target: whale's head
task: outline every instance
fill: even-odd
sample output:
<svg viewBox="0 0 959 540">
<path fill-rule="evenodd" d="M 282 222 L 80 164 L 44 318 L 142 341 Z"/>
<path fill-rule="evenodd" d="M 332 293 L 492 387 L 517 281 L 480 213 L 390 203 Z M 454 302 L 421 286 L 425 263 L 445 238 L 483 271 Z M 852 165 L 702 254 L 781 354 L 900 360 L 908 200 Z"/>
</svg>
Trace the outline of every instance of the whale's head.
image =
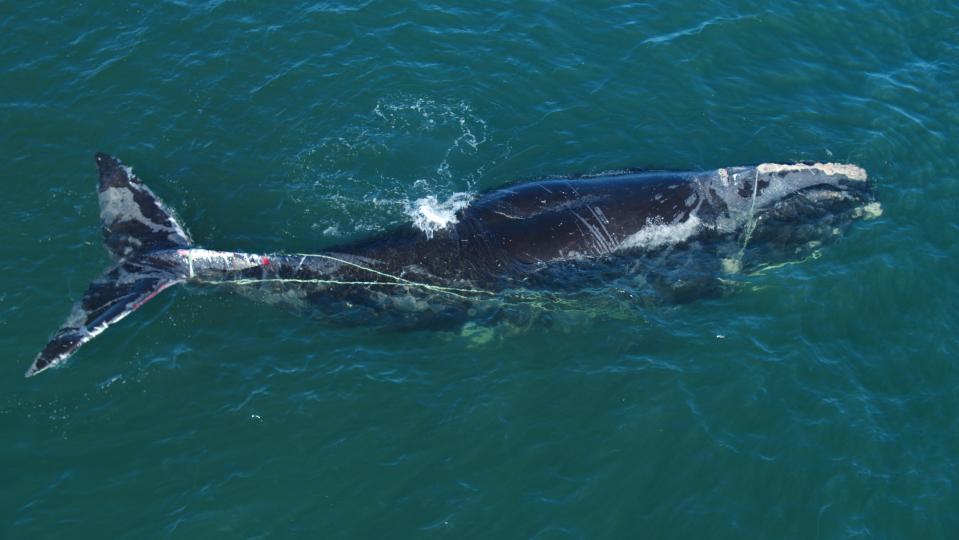
<svg viewBox="0 0 959 540">
<path fill-rule="evenodd" d="M 807 256 L 817 248 L 838 238 L 857 220 L 878 217 L 882 212 L 873 184 L 869 181 L 865 170 L 855 165 L 832 163 L 798 164 L 766 164 L 756 166 L 719 170 L 714 185 L 714 193 L 724 200 L 726 207 L 727 230 L 735 230 L 743 250 L 750 249 L 766 263 L 773 263 Z"/>
</svg>

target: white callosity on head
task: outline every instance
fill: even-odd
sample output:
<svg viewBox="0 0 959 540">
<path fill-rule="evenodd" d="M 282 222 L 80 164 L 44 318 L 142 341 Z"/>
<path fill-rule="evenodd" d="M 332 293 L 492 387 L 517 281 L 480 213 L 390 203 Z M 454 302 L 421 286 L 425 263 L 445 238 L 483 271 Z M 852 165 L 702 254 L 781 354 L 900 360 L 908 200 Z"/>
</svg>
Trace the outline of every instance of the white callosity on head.
<svg viewBox="0 0 959 540">
<path fill-rule="evenodd" d="M 867 180 L 867 174 L 864 169 L 854 164 L 832 163 L 815 163 L 811 165 L 799 164 L 786 164 L 764 163 L 757 166 L 756 169 L 760 174 L 765 174 L 783 172 L 799 172 L 815 170 L 831 176 L 843 176 L 851 180 L 863 181 Z"/>
<path fill-rule="evenodd" d="M 856 218 L 862 218 L 868 220 L 877 218 L 882 216 L 883 212 L 882 205 L 878 202 L 872 202 L 855 209 L 853 215 Z"/>
<path fill-rule="evenodd" d="M 718 229 L 728 231 L 736 230 L 756 212 L 798 191 L 821 184 L 828 184 L 841 188 L 843 182 L 865 182 L 867 175 L 865 170 L 853 164 L 831 163 L 817 163 L 812 165 L 764 163 L 755 167 L 732 167 L 716 171 L 709 182 L 712 186 L 716 195 L 726 204 L 727 214 L 717 219 L 716 225 Z"/>
<path fill-rule="evenodd" d="M 469 205 L 472 195 L 468 193 L 456 193 L 441 204 L 434 195 L 418 199 L 407 207 L 407 214 L 412 218 L 414 227 L 422 231 L 428 238 L 432 238 L 435 232 L 457 223 L 457 212 Z"/>
<path fill-rule="evenodd" d="M 729 176 L 728 171 L 724 168 L 720 168 L 717 172 L 722 186 L 728 186 L 729 182 Z"/>
</svg>

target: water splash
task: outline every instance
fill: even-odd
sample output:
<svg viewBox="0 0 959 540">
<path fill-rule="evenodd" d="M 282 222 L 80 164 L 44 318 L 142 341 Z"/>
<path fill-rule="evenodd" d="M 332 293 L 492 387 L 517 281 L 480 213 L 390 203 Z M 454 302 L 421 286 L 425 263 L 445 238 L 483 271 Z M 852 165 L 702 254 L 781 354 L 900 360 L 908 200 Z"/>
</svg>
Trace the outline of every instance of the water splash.
<svg viewBox="0 0 959 540">
<path fill-rule="evenodd" d="M 468 206 L 472 198 L 472 194 L 464 192 L 455 193 L 443 202 L 439 202 L 436 196 L 430 195 L 419 199 L 407 205 L 407 215 L 412 219 L 414 227 L 424 232 L 428 238 L 432 238 L 435 232 L 443 229 L 452 224 L 457 223 L 457 212 Z"/>
<path fill-rule="evenodd" d="M 489 140 L 487 123 L 463 100 L 452 101 L 423 96 L 401 94 L 380 97 L 371 109 L 354 117 L 342 130 L 321 139 L 298 154 L 291 165 L 301 179 L 298 194 L 289 196 L 294 203 L 305 207 L 302 213 L 315 213 L 319 219 L 311 227 L 327 236 L 348 236 L 354 233 L 379 231 L 412 218 L 416 226 L 429 236 L 455 221 L 455 213 L 467 203 L 478 179 L 491 162 L 481 149 Z M 390 166 L 398 159 L 413 163 L 404 177 L 395 176 Z"/>
</svg>

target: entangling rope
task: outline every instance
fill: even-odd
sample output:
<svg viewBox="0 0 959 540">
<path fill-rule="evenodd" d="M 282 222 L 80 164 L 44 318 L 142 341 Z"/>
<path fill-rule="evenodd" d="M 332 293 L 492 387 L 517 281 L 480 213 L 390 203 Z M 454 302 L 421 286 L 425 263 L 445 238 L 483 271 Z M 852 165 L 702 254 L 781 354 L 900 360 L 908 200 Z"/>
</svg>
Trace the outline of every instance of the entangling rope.
<svg viewBox="0 0 959 540">
<path fill-rule="evenodd" d="M 330 279 L 298 278 L 248 278 L 232 280 L 203 280 L 202 283 L 216 285 L 253 285 L 261 283 L 287 283 L 329 285 L 374 286 L 411 287 L 443 293 L 459 298 L 468 299 L 464 294 L 476 294 L 495 295 L 496 293 L 480 289 L 449 287 L 418 282 L 377 270 L 354 262 L 323 254 L 307 254 L 297 253 L 293 255 L 326 259 L 351 266 L 370 273 L 393 280 L 388 282 L 378 281 L 351 281 Z M 189 256 L 190 276 L 193 277 L 192 257 Z"/>
<path fill-rule="evenodd" d="M 744 237 L 742 245 L 738 255 L 738 262 L 741 263 L 745 250 L 757 223 L 754 219 L 754 212 L 758 189 L 758 168 L 755 173 L 753 190 L 750 207 L 744 231 Z"/>
</svg>

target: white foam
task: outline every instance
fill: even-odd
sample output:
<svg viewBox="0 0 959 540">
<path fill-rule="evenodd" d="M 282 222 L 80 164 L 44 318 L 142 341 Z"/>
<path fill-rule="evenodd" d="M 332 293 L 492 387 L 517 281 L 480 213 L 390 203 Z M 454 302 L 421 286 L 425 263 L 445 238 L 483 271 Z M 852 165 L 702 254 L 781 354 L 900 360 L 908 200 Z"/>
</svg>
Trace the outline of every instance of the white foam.
<svg viewBox="0 0 959 540">
<path fill-rule="evenodd" d="M 696 215 L 692 214 L 684 221 L 665 224 L 660 218 L 648 219 L 645 226 L 622 241 L 617 249 L 641 248 L 648 249 L 670 244 L 678 244 L 688 239 L 698 232 L 702 226 L 702 222 Z"/>
<path fill-rule="evenodd" d="M 424 232 L 428 238 L 432 238 L 435 232 L 457 223 L 456 212 L 468 206 L 472 198 L 470 193 L 461 192 L 454 194 L 442 203 L 433 195 L 418 199 L 411 204 L 407 204 L 407 213 L 413 221 L 414 226 Z"/>
</svg>

